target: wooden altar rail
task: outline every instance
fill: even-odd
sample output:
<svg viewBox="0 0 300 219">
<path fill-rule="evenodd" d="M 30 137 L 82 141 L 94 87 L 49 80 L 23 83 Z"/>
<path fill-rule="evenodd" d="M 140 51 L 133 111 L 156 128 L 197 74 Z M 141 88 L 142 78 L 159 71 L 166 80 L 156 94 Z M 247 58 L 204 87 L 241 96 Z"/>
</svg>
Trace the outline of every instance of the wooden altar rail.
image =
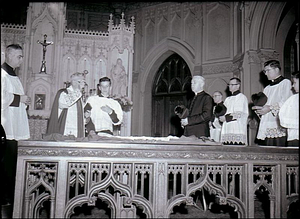
<svg viewBox="0 0 300 219">
<path fill-rule="evenodd" d="M 51 218 L 67 218 L 77 214 L 81 207 L 98 206 L 99 201 L 109 209 L 111 218 L 134 218 L 139 213 L 148 218 L 169 218 L 174 207 L 184 203 L 188 206 L 195 204 L 195 195 L 200 194 L 203 211 L 209 211 L 211 204 L 229 207 L 238 218 L 250 218 L 257 217 L 256 212 L 257 192 L 268 194 L 269 200 L 269 214 L 271 218 L 286 218 L 289 205 L 299 199 L 299 163 L 298 148 L 285 148 L 249 146 L 245 147 L 215 145 L 211 146 L 172 141 L 167 142 L 157 141 L 111 141 L 87 142 L 63 141 L 59 142 L 43 141 L 20 141 L 19 145 L 14 210 L 13 216 L 17 218 L 37 218 L 46 213 Z"/>
</svg>

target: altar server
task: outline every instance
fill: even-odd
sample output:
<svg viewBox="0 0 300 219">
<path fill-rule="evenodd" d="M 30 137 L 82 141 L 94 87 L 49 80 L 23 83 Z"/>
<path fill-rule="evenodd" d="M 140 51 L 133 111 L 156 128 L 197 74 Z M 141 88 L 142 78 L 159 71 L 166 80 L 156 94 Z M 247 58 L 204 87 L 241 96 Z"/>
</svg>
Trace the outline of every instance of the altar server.
<svg viewBox="0 0 300 219">
<path fill-rule="evenodd" d="M 28 118 L 26 110 L 27 105 L 29 105 L 31 101 L 29 97 L 25 94 L 23 86 L 19 78 L 16 73 L 16 69 L 20 66 L 23 61 L 23 50 L 21 46 L 17 44 L 12 44 L 7 46 L 5 52 L 5 61 L 1 67 L 1 124 L 5 132 L 6 137 L 6 141 L 3 148 L 1 146 L 1 159 L 1 171 L 3 184 L 1 187 L 2 190 L 1 195 L 1 205 L 13 205 L 16 169 L 18 145 L 18 140 L 22 140 L 29 139 L 30 137 Z M 12 217 L 12 211 L 7 213 Z M 1 51 L 1 53 L 5 51 Z"/>
<path fill-rule="evenodd" d="M 91 96 L 87 99 L 86 104 L 89 104 L 91 108 L 91 118 L 95 126 L 95 130 L 98 135 L 109 136 L 113 135 L 113 126 L 122 124 L 123 118 L 123 112 L 121 106 L 118 101 L 110 97 L 111 93 L 111 79 L 107 77 L 102 77 L 104 78 L 100 78 L 98 86 L 99 94 L 94 96 Z"/>
<path fill-rule="evenodd" d="M 228 86 L 229 86 L 229 91 L 233 94 L 225 99 L 224 104 L 227 109 L 225 116 L 220 116 L 220 121 L 223 122 L 221 134 L 221 142 L 224 144 L 247 145 L 247 130 L 248 108 L 248 101 L 246 96 L 240 92 L 241 82 L 239 78 L 234 77 L 230 79 Z"/>
<path fill-rule="evenodd" d="M 268 78 L 271 83 L 264 88 L 263 92 L 267 97 L 267 103 L 263 106 L 257 106 L 251 107 L 261 118 L 257 135 L 257 139 L 262 140 L 262 144 L 269 146 L 286 146 L 286 139 L 287 141 L 286 132 L 286 128 L 282 127 L 279 122 L 278 113 L 284 102 L 293 94 L 291 88 L 291 81 L 284 78 L 281 74 L 281 67 L 279 61 L 275 60 L 270 60 L 264 63 L 264 72 Z"/>
<path fill-rule="evenodd" d="M 287 140 L 288 146 L 294 146 L 299 147 L 299 71 L 297 72 L 292 73 L 292 77 L 293 87 L 295 94 L 288 98 L 282 106 L 279 111 L 279 113 L 280 125 L 286 128 L 287 128 Z"/>
</svg>

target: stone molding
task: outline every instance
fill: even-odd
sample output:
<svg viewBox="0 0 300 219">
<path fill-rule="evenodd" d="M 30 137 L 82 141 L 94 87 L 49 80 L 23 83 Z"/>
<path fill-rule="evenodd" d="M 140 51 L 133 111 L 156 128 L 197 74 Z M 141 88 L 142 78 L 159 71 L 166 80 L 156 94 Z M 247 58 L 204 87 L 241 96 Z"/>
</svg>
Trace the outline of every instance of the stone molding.
<svg viewBox="0 0 300 219">
<path fill-rule="evenodd" d="M 234 64 L 230 63 L 224 63 L 220 64 L 204 65 L 202 67 L 203 75 L 207 75 L 216 74 L 224 73 L 233 72 L 237 70 L 239 66 L 238 67 L 238 63 Z"/>
<path fill-rule="evenodd" d="M 95 36 L 108 37 L 109 35 L 109 33 L 108 32 L 94 31 L 80 30 L 70 29 L 66 29 L 65 31 L 66 37 L 74 35 L 80 36 L 84 35 Z"/>
<path fill-rule="evenodd" d="M 8 32 L 6 31 L 11 30 L 16 31 L 19 30 L 26 30 L 26 26 L 24 25 L 16 24 L 12 24 L 2 23 L 1 26 L 1 32 L 4 31 Z"/>
<path fill-rule="evenodd" d="M 300 157 L 296 154 L 275 154 L 255 153 L 227 152 L 207 152 L 185 151 L 154 151 L 128 150 L 123 150 L 101 149 L 84 149 L 80 148 L 76 149 L 68 149 L 64 148 L 56 149 L 39 148 L 41 149 L 31 148 L 27 148 L 19 147 L 18 152 L 20 156 L 56 156 L 88 157 L 125 158 L 149 158 L 154 159 L 158 158 L 169 159 L 197 159 L 220 160 L 229 160 L 254 161 L 258 160 L 287 161 L 298 161 Z"/>
<path fill-rule="evenodd" d="M 269 60 L 274 59 L 278 60 L 279 56 L 279 53 L 274 50 L 265 49 L 261 49 L 257 51 L 257 54 L 258 56 L 262 62 L 263 63 Z"/>
</svg>

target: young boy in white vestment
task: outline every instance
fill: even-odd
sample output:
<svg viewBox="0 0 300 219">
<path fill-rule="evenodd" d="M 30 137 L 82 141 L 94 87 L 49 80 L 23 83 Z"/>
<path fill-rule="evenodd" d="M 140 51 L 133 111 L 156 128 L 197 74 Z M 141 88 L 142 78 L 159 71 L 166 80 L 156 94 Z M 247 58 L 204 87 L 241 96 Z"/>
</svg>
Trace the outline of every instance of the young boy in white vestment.
<svg viewBox="0 0 300 219">
<path fill-rule="evenodd" d="M 89 104 L 91 107 L 91 119 L 95 126 L 95 131 L 98 135 L 105 136 L 109 136 L 113 135 L 113 126 L 121 124 L 123 120 L 123 111 L 119 102 L 111 98 L 110 99 L 111 85 L 111 81 L 109 77 L 104 77 L 99 80 L 98 87 L 100 91 L 98 95 L 88 97 L 86 104 Z"/>
</svg>

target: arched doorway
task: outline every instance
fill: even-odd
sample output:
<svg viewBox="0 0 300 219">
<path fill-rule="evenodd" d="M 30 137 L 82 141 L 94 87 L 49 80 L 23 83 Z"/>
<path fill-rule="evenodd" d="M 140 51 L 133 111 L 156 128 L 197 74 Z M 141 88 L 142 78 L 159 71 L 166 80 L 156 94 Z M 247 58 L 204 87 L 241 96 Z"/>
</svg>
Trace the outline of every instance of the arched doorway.
<svg viewBox="0 0 300 219">
<path fill-rule="evenodd" d="M 187 105 L 187 102 L 193 95 L 190 88 L 191 77 L 191 73 L 189 68 L 187 64 L 179 55 L 175 53 L 168 57 L 162 64 L 156 73 L 155 79 L 153 84 L 152 93 L 152 128 L 151 135 L 156 137 L 169 136 L 167 135 L 180 136 L 183 134 L 183 130 L 180 124 L 180 119 L 175 115 L 174 110 L 175 106 L 180 105 Z"/>
</svg>

